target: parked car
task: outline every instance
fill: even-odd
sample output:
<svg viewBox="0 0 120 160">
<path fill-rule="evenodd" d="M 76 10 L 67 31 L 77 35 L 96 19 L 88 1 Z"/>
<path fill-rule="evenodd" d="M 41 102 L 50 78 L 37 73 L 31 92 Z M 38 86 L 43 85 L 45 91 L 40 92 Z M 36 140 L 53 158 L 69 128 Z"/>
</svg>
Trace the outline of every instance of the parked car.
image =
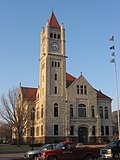
<svg viewBox="0 0 120 160">
<path fill-rule="evenodd" d="M 109 158 L 116 159 L 120 159 L 120 140 L 116 139 L 118 140 L 115 140 L 111 142 L 104 148 L 100 150 L 100 157 L 103 158 Z"/>
<path fill-rule="evenodd" d="M 41 151 L 41 152 L 38 158 L 36 159 L 39 160 L 94 160 L 94 159 L 99 157 L 100 153 L 100 149 L 98 148 L 82 147 L 76 147 L 74 143 L 72 142 L 67 142 L 69 141 L 65 142 L 64 142 L 57 144 L 55 148 L 51 150 L 45 150 Z"/>
<path fill-rule="evenodd" d="M 24 159 L 29 160 L 35 160 L 38 156 L 39 153 L 40 155 L 40 152 L 46 150 L 55 148 L 56 144 L 47 144 L 45 145 L 44 145 L 37 150 L 29 151 L 24 154 Z"/>
</svg>

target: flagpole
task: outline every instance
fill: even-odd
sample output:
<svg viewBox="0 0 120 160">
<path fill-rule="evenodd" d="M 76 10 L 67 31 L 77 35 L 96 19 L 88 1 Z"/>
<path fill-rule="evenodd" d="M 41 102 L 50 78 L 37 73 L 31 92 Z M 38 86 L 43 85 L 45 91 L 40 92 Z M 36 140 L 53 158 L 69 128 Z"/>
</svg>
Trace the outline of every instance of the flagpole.
<svg viewBox="0 0 120 160">
<path fill-rule="evenodd" d="M 116 88 L 116 101 L 117 107 L 118 111 L 117 109 L 118 119 L 118 137 L 120 141 L 120 114 L 119 105 L 119 101 L 118 88 L 118 81 L 117 70 L 116 57 L 115 48 L 114 41 L 114 37 L 113 35 L 111 39 L 108 39 L 113 42 L 112 50 L 113 49 L 114 50 L 114 54 L 111 56 L 114 56 L 114 59 L 112 59 L 111 63 L 113 60 L 114 64 L 115 74 Z M 110 49 L 111 49 L 111 48 L 110 47 Z"/>
<path fill-rule="evenodd" d="M 114 64 L 115 68 L 115 72 L 116 82 L 116 102 L 118 109 L 118 133 L 119 135 L 118 136 L 120 141 L 120 115 L 119 106 L 119 102 L 118 89 L 118 84 L 117 71 L 116 58 Z"/>
</svg>

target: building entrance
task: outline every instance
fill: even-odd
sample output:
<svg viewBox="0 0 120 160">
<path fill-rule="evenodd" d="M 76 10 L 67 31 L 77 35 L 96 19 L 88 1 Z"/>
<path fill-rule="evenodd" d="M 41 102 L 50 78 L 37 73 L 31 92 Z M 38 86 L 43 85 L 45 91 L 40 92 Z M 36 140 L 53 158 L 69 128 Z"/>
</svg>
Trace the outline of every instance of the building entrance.
<svg viewBox="0 0 120 160">
<path fill-rule="evenodd" d="M 88 128 L 84 127 L 80 127 L 79 129 L 78 127 L 78 139 L 80 143 L 88 143 Z"/>
</svg>

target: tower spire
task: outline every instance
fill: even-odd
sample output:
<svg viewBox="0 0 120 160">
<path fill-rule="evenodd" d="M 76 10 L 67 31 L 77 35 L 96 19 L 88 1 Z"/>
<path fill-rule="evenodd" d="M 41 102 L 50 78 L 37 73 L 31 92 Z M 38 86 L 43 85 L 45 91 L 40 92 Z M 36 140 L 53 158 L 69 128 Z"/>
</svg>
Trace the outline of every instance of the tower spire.
<svg viewBox="0 0 120 160">
<path fill-rule="evenodd" d="M 49 23 L 50 27 L 56 29 L 60 30 L 60 26 L 53 11 L 52 11 L 49 21 Z"/>
</svg>

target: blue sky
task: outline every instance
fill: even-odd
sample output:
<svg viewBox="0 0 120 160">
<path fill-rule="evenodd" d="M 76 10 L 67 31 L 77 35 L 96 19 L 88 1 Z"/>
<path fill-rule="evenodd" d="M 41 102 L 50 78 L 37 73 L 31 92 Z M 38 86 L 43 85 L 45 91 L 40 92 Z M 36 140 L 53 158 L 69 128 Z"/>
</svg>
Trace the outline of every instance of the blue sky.
<svg viewBox="0 0 120 160">
<path fill-rule="evenodd" d="M 82 73 L 94 88 L 99 89 L 104 93 L 111 97 L 113 100 L 112 108 L 113 110 L 117 109 L 115 99 L 116 97 L 114 64 L 112 64 L 109 62 L 111 58 L 110 55 L 111 52 L 109 48 L 112 44 L 108 39 L 113 33 L 115 37 L 116 56 L 117 64 L 118 79 L 119 91 L 120 89 L 120 72 L 119 74 L 120 63 L 120 0 L 0 0 L 0 67 L 0 95 L 7 93 L 9 89 L 19 86 L 20 81 L 22 86 L 31 87 L 37 87 L 39 80 L 39 55 L 40 45 L 39 47 L 40 39 L 40 35 L 41 29 L 46 23 L 47 19 L 49 19 L 52 10 L 53 10 L 60 24 L 64 23 L 65 27 L 66 35 L 66 55 L 68 56 L 67 61 L 67 72 L 71 74 L 76 77 L 79 77 L 81 71 Z"/>
</svg>

